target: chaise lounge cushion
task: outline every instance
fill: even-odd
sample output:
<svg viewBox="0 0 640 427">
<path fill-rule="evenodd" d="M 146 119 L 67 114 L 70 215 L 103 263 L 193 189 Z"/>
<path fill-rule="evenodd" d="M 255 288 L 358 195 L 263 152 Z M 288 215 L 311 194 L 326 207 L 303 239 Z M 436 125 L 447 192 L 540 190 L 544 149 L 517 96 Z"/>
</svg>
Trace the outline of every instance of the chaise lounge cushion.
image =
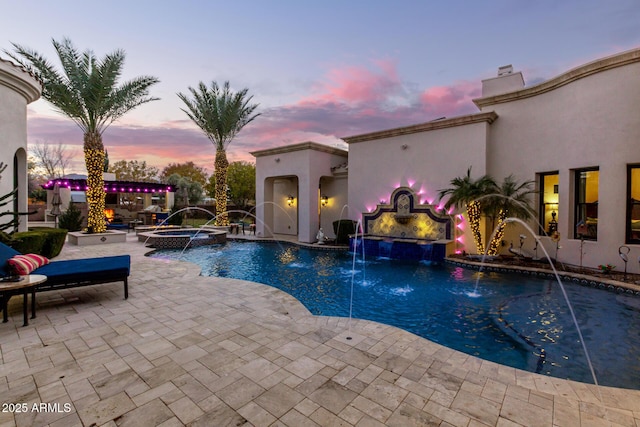
<svg viewBox="0 0 640 427">
<path fill-rule="evenodd" d="M 3 243 L 0 243 L 0 276 L 8 276 L 12 275 L 12 267 L 8 264 L 8 260 L 17 255 L 22 255 L 14 249 Z"/>
<path fill-rule="evenodd" d="M 124 297 L 128 299 L 128 277 L 130 273 L 130 255 L 119 255 L 109 257 L 77 259 L 73 260 L 53 261 L 32 271 L 33 274 L 47 275 L 47 281 L 38 287 L 37 291 L 43 291 L 73 287 L 122 281 L 124 282 Z M 20 254 L 18 251 L 0 242 L 0 276 L 8 276 L 12 274 L 12 269 L 8 262 L 10 258 Z"/>
<path fill-rule="evenodd" d="M 76 284 L 89 283 L 105 283 L 122 280 L 124 278 L 129 276 L 130 270 L 130 255 L 121 255 L 101 258 L 91 258 L 71 260 L 55 261 L 36 269 L 32 274 L 42 274 L 47 276 L 46 287 L 52 287 L 72 283 Z"/>
</svg>

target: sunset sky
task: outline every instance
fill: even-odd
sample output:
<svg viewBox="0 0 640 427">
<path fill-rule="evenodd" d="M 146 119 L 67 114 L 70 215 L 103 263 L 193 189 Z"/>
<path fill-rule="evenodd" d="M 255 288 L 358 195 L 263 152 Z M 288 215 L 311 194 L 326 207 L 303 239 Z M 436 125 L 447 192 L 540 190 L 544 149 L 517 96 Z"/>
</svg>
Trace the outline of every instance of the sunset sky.
<svg viewBox="0 0 640 427">
<path fill-rule="evenodd" d="M 279 0 L 209 1 L 115 0 L 104 2 L 59 0 L 55 2 L 0 0 L 0 57 L 7 58 L 3 50 L 12 50 L 11 41 L 38 50 L 59 67 L 50 39 L 70 38 L 79 50 L 92 49 L 100 57 L 120 47 L 127 52 L 124 80 L 141 75 L 154 75 L 162 81 L 151 89 L 151 95 L 162 99 L 139 107 L 108 128 L 103 137 L 111 162 L 135 159 L 162 168 L 171 162 L 192 161 L 212 172 L 215 148 L 188 119 L 176 94 L 198 84 L 229 80 L 234 89 L 248 88 L 262 115 L 244 129 L 228 148 L 228 160 L 253 160 L 250 151 L 308 141 L 346 148 L 341 137 L 429 121 L 444 116 L 450 117 L 477 111 L 471 100 L 480 96 L 480 79 L 494 77 L 499 66 L 513 64 L 515 71 L 522 71 L 527 85 L 536 84 L 589 61 L 640 46 L 640 8 L 637 0 L 520 1 L 516 0 L 475 1 Z M 28 107 L 29 143 L 55 144 L 62 143 L 77 154 L 70 171 L 84 173 L 81 130 L 41 99 Z"/>
</svg>

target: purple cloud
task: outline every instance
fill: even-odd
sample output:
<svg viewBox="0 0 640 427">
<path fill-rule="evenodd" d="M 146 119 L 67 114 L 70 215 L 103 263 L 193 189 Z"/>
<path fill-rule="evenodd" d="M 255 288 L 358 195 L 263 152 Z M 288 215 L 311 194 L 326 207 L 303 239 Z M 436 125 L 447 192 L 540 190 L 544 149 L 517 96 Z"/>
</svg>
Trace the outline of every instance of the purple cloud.
<svg viewBox="0 0 640 427">
<path fill-rule="evenodd" d="M 313 86 L 312 94 L 303 97 L 296 103 L 269 108 L 261 111 L 262 115 L 243 129 L 228 148 L 229 161 L 254 159 L 248 152 L 267 148 L 306 141 L 313 141 L 334 146 L 345 146 L 340 137 L 421 123 L 443 116 L 455 116 L 478 111 L 471 100 L 480 96 L 480 83 L 457 82 L 449 86 L 432 87 L 419 91 L 409 89 L 412 85 L 402 82 L 392 61 L 382 60 L 374 63 L 373 69 L 351 66 L 329 70 L 325 79 Z M 191 160 L 212 172 L 215 150 L 210 141 L 187 120 L 181 119 L 157 125 L 141 126 L 111 125 L 102 136 L 111 160 L 145 160 L 150 164 L 161 168 L 171 162 Z M 30 114 L 28 124 L 29 142 L 61 143 L 77 147 L 81 157 L 82 131 L 68 119 L 47 117 Z"/>
</svg>

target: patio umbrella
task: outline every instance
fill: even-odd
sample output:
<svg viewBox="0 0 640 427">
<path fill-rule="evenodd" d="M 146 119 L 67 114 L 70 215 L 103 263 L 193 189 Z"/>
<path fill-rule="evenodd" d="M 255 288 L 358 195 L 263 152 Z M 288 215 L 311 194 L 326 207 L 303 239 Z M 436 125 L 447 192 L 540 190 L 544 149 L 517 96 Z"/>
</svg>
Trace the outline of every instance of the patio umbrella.
<svg viewBox="0 0 640 427">
<path fill-rule="evenodd" d="M 60 205 L 62 204 L 60 195 L 60 191 L 59 182 L 55 182 L 53 189 L 53 194 L 51 203 L 52 207 L 50 214 L 54 217 L 54 225 L 57 229 L 57 223 L 58 217 L 61 213 Z"/>
</svg>

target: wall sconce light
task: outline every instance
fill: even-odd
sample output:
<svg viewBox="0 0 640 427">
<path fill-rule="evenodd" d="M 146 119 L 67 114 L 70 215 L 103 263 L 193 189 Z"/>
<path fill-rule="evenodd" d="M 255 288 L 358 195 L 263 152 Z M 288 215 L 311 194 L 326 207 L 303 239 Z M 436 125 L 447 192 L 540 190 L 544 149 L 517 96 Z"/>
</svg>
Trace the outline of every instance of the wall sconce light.
<svg viewBox="0 0 640 427">
<path fill-rule="evenodd" d="M 322 195 L 320 199 L 321 203 L 321 206 L 327 206 L 329 198 L 325 195 Z"/>
<path fill-rule="evenodd" d="M 408 145 L 407 144 L 403 144 L 401 147 L 402 150 L 406 150 L 408 149 Z"/>
<path fill-rule="evenodd" d="M 291 195 L 290 194 L 287 198 L 287 203 L 289 207 L 293 206 L 295 198 Z"/>
<path fill-rule="evenodd" d="M 276 163 L 279 163 L 280 162 L 280 158 L 276 158 L 274 159 Z"/>
</svg>

